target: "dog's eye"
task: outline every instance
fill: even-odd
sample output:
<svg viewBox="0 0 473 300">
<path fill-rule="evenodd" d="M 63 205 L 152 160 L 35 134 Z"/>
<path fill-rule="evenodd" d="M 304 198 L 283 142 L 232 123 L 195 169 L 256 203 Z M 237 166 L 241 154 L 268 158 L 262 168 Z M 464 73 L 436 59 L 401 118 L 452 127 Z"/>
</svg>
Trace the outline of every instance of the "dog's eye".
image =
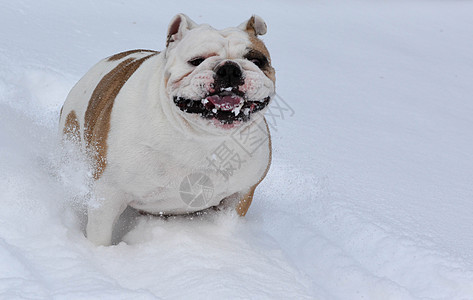
<svg viewBox="0 0 473 300">
<path fill-rule="evenodd" d="M 262 69 L 266 67 L 268 64 L 268 59 L 260 52 L 255 50 L 251 50 L 243 57 L 255 64 L 258 68 Z"/>
<path fill-rule="evenodd" d="M 197 66 L 201 64 L 205 59 L 206 58 L 201 57 L 198 57 L 194 58 L 188 61 L 188 63 L 194 66 Z"/>
<path fill-rule="evenodd" d="M 253 63 L 258 67 L 260 68 L 263 67 L 264 64 L 262 60 L 257 58 L 252 58 L 254 59 L 249 60 Z"/>
</svg>

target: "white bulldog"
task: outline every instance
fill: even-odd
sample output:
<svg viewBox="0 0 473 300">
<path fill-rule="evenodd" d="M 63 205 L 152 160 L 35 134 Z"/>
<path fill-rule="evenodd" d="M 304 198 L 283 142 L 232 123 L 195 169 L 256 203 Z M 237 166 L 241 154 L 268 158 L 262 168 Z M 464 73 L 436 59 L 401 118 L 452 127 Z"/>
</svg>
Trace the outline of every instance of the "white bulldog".
<svg viewBox="0 0 473 300">
<path fill-rule="evenodd" d="M 152 214 L 170 215 L 192 213 L 223 204 L 223 200 L 232 199 L 238 213 L 243 216 L 248 210 L 256 187 L 266 175 L 271 162 L 271 144 L 269 132 L 263 113 L 275 93 L 275 74 L 268 51 L 258 36 L 266 33 L 266 24 L 260 17 L 254 16 L 237 27 L 217 30 L 206 24 L 198 25 L 183 13 L 173 17 L 168 29 L 166 49 L 162 52 L 147 50 L 133 50 L 117 54 L 99 62 L 71 90 L 61 111 L 60 132 L 65 139 L 75 141 L 89 156 L 94 172 L 94 184 L 93 191 L 97 204 L 88 206 L 87 238 L 97 245 L 110 245 L 114 224 L 127 206 Z"/>
</svg>

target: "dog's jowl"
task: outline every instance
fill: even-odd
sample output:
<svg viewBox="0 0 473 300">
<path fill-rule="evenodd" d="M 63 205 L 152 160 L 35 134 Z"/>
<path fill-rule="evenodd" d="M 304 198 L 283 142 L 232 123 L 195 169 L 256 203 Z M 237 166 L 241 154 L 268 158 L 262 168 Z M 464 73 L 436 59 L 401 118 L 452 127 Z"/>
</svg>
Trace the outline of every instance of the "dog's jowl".
<svg viewBox="0 0 473 300">
<path fill-rule="evenodd" d="M 114 224 L 127 206 L 152 214 L 176 215 L 192 213 L 219 206 L 234 207 L 240 215 L 245 215 L 251 203 L 255 189 L 267 173 L 271 159 L 271 141 L 264 117 L 264 113 L 275 93 L 275 74 L 267 48 L 258 36 L 266 34 L 266 25 L 260 17 L 254 16 L 237 27 L 217 30 L 208 25 L 198 25 L 182 13 L 173 18 L 169 26 L 165 49 L 161 52 L 149 50 L 132 50 L 113 55 L 97 63 L 71 90 L 61 111 L 60 134 L 78 145 L 89 158 L 93 171 L 94 182 L 93 193 L 97 203 L 88 207 L 87 238 L 97 245 L 110 245 Z"/>
</svg>

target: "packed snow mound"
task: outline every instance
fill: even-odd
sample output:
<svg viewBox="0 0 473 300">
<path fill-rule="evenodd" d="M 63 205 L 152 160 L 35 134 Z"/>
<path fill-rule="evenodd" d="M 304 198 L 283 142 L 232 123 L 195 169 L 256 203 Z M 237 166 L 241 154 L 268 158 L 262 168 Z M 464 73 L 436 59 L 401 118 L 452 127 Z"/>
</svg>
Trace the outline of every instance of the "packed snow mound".
<svg viewBox="0 0 473 300">
<path fill-rule="evenodd" d="M 194 1 L 166 4 L 143 0 L 130 3 L 108 0 L 99 2 L 29 1 L 0 3 L 0 204 L 0 299 L 155 299 L 160 298 L 347 299 L 473 299 L 473 184 L 473 130 L 471 40 L 473 3 L 466 2 L 396 1 L 299 1 L 227 2 Z M 221 28 L 238 25 L 254 13 L 265 18 L 269 32 L 264 37 L 277 72 L 279 104 L 268 118 L 272 130 L 273 162 L 267 177 L 257 189 L 252 207 L 244 219 L 230 212 L 210 214 L 198 218 L 180 217 L 166 219 L 140 215 L 130 209 L 125 212 L 115 234 L 115 246 L 95 247 L 84 237 L 85 207 L 91 192 L 87 167 L 73 149 L 67 149 L 65 157 L 57 147 L 58 113 L 71 87 L 95 62 L 116 52 L 136 48 L 163 49 L 168 21 L 182 11 L 197 21 Z"/>
</svg>

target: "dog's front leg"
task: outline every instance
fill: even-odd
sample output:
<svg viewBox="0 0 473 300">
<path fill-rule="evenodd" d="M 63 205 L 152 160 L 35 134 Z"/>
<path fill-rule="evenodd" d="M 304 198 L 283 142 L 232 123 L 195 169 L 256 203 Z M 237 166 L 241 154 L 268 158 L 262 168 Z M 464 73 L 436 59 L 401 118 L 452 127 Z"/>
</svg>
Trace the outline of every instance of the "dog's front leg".
<svg viewBox="0 0 473 300">
<path fill-rule="evenodd" d="M 111 188 L 102 184 L 97 184 L 95 188 L 95 192 L 97 203 L 88 206 L 88 219 L 86 231 L 87 237 L 90 241 L 96 245 L 110 245 L 112 240 L 112 235 L 114 226 L 120 216 L 127 207 L 126 197 L 124 193 L 119 190 Z"/>
</svg>

